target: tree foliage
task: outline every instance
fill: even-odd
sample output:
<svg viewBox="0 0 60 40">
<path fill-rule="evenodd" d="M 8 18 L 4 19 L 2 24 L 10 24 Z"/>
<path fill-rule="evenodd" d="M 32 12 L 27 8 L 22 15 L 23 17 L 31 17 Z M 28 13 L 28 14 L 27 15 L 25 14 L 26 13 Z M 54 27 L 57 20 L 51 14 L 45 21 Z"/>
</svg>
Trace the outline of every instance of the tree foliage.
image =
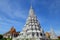
<svg viewBox="0 0 60 40">
<path fill-rule="evenodd" d="M 0 34 L 0 39 L 4 38 L 2 37 L 4 36 Z"/>
</svg>

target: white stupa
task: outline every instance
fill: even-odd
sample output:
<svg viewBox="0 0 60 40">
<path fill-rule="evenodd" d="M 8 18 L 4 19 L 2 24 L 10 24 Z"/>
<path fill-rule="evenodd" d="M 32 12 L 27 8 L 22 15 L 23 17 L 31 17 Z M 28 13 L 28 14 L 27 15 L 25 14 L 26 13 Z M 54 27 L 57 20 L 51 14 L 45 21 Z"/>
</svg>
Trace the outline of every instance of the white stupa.
<svg viewBox="0 0 60 40">
<path fill-rule="evenodd" d="M 58 39 L 52 27 L 50 33 L 50 38 L 53 39 Z"/>
<path fill-rule="evenodd" d="M 13 38 L 13 40 L 43 40 L 41 39 L 45 40 L 46 38 L 45 39 L 45 34 L 39 23 L 35 14 L 34 15 L 34 11 L 32 7 L 32 5 L 29 11 L 29 15 L 27 19 L 26 24 L 25 24 L 23 29 L 19 36 L 17 38 Z"/>
</svg>

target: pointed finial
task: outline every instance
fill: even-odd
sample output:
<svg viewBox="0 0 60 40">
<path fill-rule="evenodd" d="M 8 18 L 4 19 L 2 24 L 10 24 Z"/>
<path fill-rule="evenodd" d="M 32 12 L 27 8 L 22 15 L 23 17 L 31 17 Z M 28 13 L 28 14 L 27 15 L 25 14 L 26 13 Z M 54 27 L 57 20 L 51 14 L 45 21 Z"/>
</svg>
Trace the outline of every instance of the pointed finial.
<svg viewBox="0 0 60 40">
<path fill-rule="evenodd" d="M 34 11 L 32 7 L 32 5 L 30 6 L 29 15 L 32 16 L 34 15 Z"/>
<path fill-rule="evenodd" d="M 32 8 L 32 0 L 31 1 L 31 10 Z"/>
<path fill-rule="evenodd" d="M 31 3 L 29 12 L 29 16 L 33 16 L 34 15 L 34 11 L 32 5 L 32 0 L 31 1 Z"/>
<path fill-rule="evenodd" d="M 32 10 L 32 6 L 31 4 L 31 8 Z"/>
<path fill-rule="evenodd" d="M 51 24 L 50 27 L 52 31 L 53 29 L 52 25 Z"/>
</svg>

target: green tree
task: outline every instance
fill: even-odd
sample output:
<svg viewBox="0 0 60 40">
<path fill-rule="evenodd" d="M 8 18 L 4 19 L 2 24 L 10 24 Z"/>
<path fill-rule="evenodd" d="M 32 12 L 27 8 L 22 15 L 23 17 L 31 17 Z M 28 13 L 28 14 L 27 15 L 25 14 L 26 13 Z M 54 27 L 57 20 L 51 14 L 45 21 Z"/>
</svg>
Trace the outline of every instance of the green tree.
<svg viewBox="0 0 60 40">
<path fill-rule="evenodd" d="M 60 38 L 57 39 L 60 40 Z"/>
<path fill-rule="evenodd" d="M 12 40 L 12 38 L 7 38 L 7 40 Z"/>
<path fill-rule="evenodd" d="M 7 40 L 7 38 L 2 38 L 5 40 Z"/>
<path fill-rule="evenodd" d="M 58 40 L 60 40 L 60 36 L 59 35 Z"/>
<path fill-rule="evenodd" d="M 0 34 L 0 39 L 3 39 L 3 35 Z"/>
<path fill-rule="evenodd" d="M 25 40 L 30 40 L 28 38 Z"/>
</svg>

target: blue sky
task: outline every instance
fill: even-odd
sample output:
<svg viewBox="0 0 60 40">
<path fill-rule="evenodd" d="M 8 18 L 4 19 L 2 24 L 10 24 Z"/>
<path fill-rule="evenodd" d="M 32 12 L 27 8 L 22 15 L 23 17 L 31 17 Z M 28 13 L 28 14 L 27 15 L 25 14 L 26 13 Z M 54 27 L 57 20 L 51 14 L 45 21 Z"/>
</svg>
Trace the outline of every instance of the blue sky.
<svg viewBox="0 0 60 40">
<path fill-rule="evenodd" d="M 0 34 L 7 33 L 5 32 L 9 31 L 12 26 L 14 26 L 15 27 L 17 31 L 22 31 L 23 28 L 25 23 L 28 16 L 31 3 L 31 0 L 0 0 Z M 40 23 L 42 28 L 43 28 L 46 33 L 46 31 L 50 32 L 50 28 L 52 27 L 57 35 L 60 35 L 60 0 L 32 0 L 32 5 L 38 20 L 39 20 Z"/>
</svg>

